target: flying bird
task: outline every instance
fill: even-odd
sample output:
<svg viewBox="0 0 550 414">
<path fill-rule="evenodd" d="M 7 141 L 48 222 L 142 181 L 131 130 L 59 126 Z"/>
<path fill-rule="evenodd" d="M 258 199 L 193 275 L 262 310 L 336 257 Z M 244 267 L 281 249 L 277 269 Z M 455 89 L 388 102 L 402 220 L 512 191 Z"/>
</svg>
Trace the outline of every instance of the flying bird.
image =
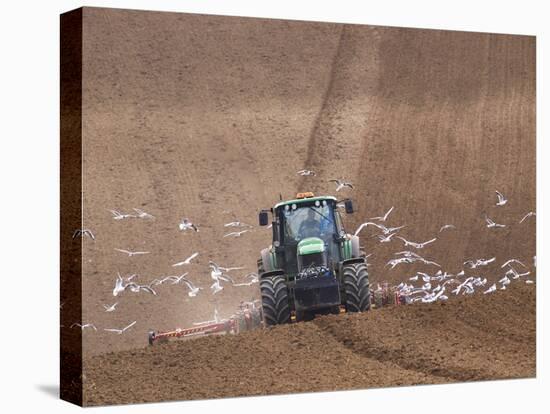
<svg viewBox="0 0 550 414">
<path fill-rule="evenodd" d="M 508 285 L 512 282 L 511 281 L 508 277 L 508 276 L 505 275 L 504 277 L 499 280 L 499 284 L 500 283 L 504 286 Z"/>
<path fill-rule="evenodd" d="M 400 236 L 396 236 L 404 242 L 405 246 L 410 246 L 414 247 L 418 249 L 422 249 L 423 248 L 427 245 L 437 240 L 437 238 L 434 238 L 425 242 L 421 243 L 411 242 Z"/>
<path fill-rule="evenodd" d="M 534 216 L 536 216 L 536 213 L 532 211 L 528 213 L 518 222 L 521 223 L 529 217 Z"/>
<path fill-rule="evenodd" d="M 510 268 L 505 274 L 505 276 L 511 276 L 512 279 L 518 279 L 521 277 L 526 276 L 530 274 L 530 271 L 529 271 L 522 273 L 517 272 L 514 268 Z"/>
<path fill-rule="evenodd" d="M 136 293 L 142 290 L 151 294 L 156 295 L 156 293 L 151 286 L 139 285 L 133 282 L 130 282 L 125 285 L 122 276 L 117 271 L 117 278 L 115 282 L 115 286 L 113 290 L 113 296 L 117 296 L 121 293 L 128 289 Z"/>
<path fill-rule="evenodd" d="M 482 266 L 485 266 L 495 261 L 497 259 L 494 257 L 490 259 L 477 259 L 476 261 L 470 260 L 467 261 L 462 264 L 467 265 L 472 269 Z"/>
<path fill-rule="evenodd" d="M 503 268 L 506 266 L 511 264 L 512 263 L 517 263 L 521 265 L 522 267 L 526 268 L 526 267 L 522 262 L 517 259 L 511 259 L 507 261 L 500 267 Z"/>
<path fill-rule="evenodd" d="M 392 234 L 385 235 L 383 234 L 379 235 L 375 235 L 375 237 L 378 237 L 380 242 L 380 243 L 384 243 L 392 241 L 391 240 L 392 236 L 396 235 L 398 233 L 390 233 Z"/>
<path fill-rule="evenodd" d="M 258 274 L 253 272 L 248 274 L 243 278 L 246 280 L 248 280 L 248 282 L 238 283 L 239 284 L 234 284 L 232 285 L 236 287 L 243 286 L 249 286 L 251 285 L 259 282 Z"/>
<path fill-rule="evenodd" d="M 314 176 L 316 175 L 314 171 L 305 169 L 297 172 L 298 175 L 305 176 Z"/>
<path fill-rule="evenodd" d="M 183 277 L 183 282 L 186 284 L 189 289 L 188 295 L 189 297 L 193 297 L 197 296 L 198 292 L 204 288 L 200 287 L 197 287 L 190 281 L 184 278 Z"/>
<path fill-rule="evenodd" d="M 496 284 L 493 284 L 492 286 L 487 289 L 487 290 L 482 293 L 485 294 L 491 293 L 497 290 Z"/>
<path fill-rule="evenodd" d="M 200 254 L 197 252 L 196 252 L 191 255 L 192 256 L 187 257 L 184 261 L 176 263 L 171 266 L 175 267 L 185 265 L 189 265 L 191 261 L 192 260 Z"/>
<path fill-rule="evenodd" d="M 91 328 L 97 331 L 97 329 L 94 324 L 90 323 L 84 324 L 83 325 L 79 323 L 73 323 L 69 328 L 80 327 L 82 331 L 83 330 L 87 328 Z"/>
<path fill-rule="evenodd" d="M 91 238 L 93 240 L 95 240 L 95 237 L 91 230 L 87 229 L 78 229 L 74 231 L 72 238 L 75 239 L 76 237 L 83 236 L 87 236 Z"/>
<path fill-rule="evenodd" d="M 405 227 L 406 226 L 390 227 L 386 227 L 382 226 L 385 227 L 382 230 L 384 234 L 389 234 L 401 229 Z"/>
<path fill-rule="evenodd" d="M 364 222 L 366 223 L 362 223 L 356 230 L 354 234 L 354 235 L 358 235 L 360 231 L 362 231 L 363 228 L 369 226 L 367 225 L 372 225 L 380 229 L 381 230 L 386 229 L 386 227 L 382 225 L 376 223 L 370 222 Z"/>
<path fill-rule="evenodd" d="M 495 191 L 496 195 L 497 193 L 498 200 L 496 204 L 496 206 L 502 206 L 506 204 L 508 200 L 507 199 L 503 194 L 498 191 Z"/>
<path fill-rule="evenodd" d="M 139 218 L 148 219 L 152 219 L 156 218 L 152 215 L 140 209 L 133 208 L 133 210 L 137 213 L 137 217 Z"/>
<path fill-rule="evenodd" d="M 485 214 L 485 219 L 488 228 L 502 228 L 507 226 L 503 224 L 498 224 L 496 223 L 492 220 L 486 215 Z"/>
<path fill-rule="evenodd" d="M 389 215 L 392 211 L 394 209 L 393 205 L 383 216 L 371 218 L 370 220 L 386 221 Z"/>
<path fill-rule="evenodd" d="M 337 192 L 341 190 L 342 188 L 347 187 L 351 189 L 353 189 L 354 188 L 352 184 L 339 179 L 332 179 L 327 181 L 332 182 L 333 182 L 337 184 L 336 190 Z"/>
<path fill-rule="evenodd" d="M 253 227 L 249 225 L 241 222 L 239 221 L 234 221 L 232 222 L 231 222 L 224 224 L 224 227 Z"/>
<path fill-rule="evenodd" d="M 113 219 L 118 220 L 120 220 L 128 218 L 133 218 L 137 217 L 137 216 L 129 214 L 124 214 L 117 210 L 107 210 L 110 211 L 112 213 L 113 217 Z"/>
<path fill-rule="evenodd" d="M 244 230 L 235 232 L 231 232 L 226 234 L 222 237 L 225 237 L 223 238 L 231 236 L 235 237 L 239 237 L 244 233 L 250 231 L 247 229 Z"/>
<path fill-rule="evenodd" d="M 134 321 L 127 326 L 121 329 L 109 328 L 103 329 L 106 331 L 112 332 L 116 333 L 120 335 L 133 326 L 138 322 L 136 321 Z"/>
<path fill-rule="evenodd" d="M 142 285 L 138 285 L 132 282 L 129 282 L 125 287 L 125 289 L 130 289 L 132 292 L 137 293 L 143 290 L 144 291 L 151 294 L 156 296 L 158 294 L 150 287 L 152 286 Z"/>
<path fill-rule="evenodd" d="M 448 229 L 453 229 L 457 228 L 453 225 L 451 224 L 447 224 L 445 225 L 444 225 L 440 228 L 439 233 L 440 233 L 445 230 Z"/>
<path fill-rule="evenodd" d="M 132 251 L 121 249 L 115 248 L 114 250 L 127 254 L 130 257 L 134 256 L 139 255 L 149 254 L 151 252 L 145 251 Z"/>
<path fill-rule="evenodd" d="M 117 307 L 118 302 L 117 302 L 112 305 L 106 305 L 104 304 L 103 306 L 105 310 L 105 312 L 112 312 L 116 310 L 116 305 Z"/>
<path fill-rule="evenodd" d="M 176 276 L 168 276 L 161 279 L 156 278 L 149 283 L 148 287 L 151 288 L 155 286 L 163 284 L 166 282 L 171 282 L 171 284 L 177 284 L 178 282 L 182 280 Z"/>
<path fill-rule="evenodd" d="M 121 275 L 117 271 L 117 278 L 115 282 L 115 286 L 113 290 L 113 296 L 117 296 L 122 292 L 125 290 L 124 281 Z"/>
<path fill-rule="evenodd" d="M 196 232 L 200 231 L 199 230 L 188 218 L 183 218 L 179 225 L 179 229 L 182 231 L 190 230 L 191 229 L 195 231 Z"/>
</svg>

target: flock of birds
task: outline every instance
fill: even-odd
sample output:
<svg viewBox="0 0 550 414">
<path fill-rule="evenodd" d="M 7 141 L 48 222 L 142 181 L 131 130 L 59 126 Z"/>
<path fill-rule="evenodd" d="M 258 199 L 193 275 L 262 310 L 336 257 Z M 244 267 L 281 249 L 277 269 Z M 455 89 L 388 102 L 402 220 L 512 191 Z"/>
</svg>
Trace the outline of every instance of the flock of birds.
<svg viewBox="0 0 550 414">
<path fill-rule="evenodd" d="M 466 277 L 464 269 L 455 274 L 441 271 L 441 265 L 434 261 L 426 259 L 417 253 L 409 250 L 394 253 L 396 257 L 389 260 L 386 265 L 392 269 L 400 264 L 413 263 L 418 262 L 440 268 L 436 273 L 429 274 L 424 272 L 418 272 L 409 278 L 408 282 L 402 282 L 396 286 L 388 286 L 388 284 L 377 284 L 375 291 L 388 291 L 396 292 L 408 302 L 418 302 L 429 303 L 438 300 L 447 300 L 449 294 L 460 295 L 474 294 L 478 288 L 483 288 L 483 294 L 488 294 L 500 290 L 505 290 L 513 280 L 524 280 L 527 285 L 535 282 L 525 277 L 531 274 L 525 264 L 516 258 L 510 259 L 501 265 L 501 268 L 506 270 L 502 278 L 487 288 L 487 278 L 480 276 L 472 276 Z M 411 247 L 419 250 L 437 241 L 437 236 L 423 242 L 414 242 L 397 235 L 397 231 L 406 226 L 388 227 L 380 223 L 387 220 L 394 207 L 392 207 L 382 216 L 372 218 L 367 222 L 363 223 L 355 230 L 355 236 L 370 225 L 378 229 L 382 232 L 376 235 L 381 243 L 391 242 L 393 236 L 403 242 L 404 247 Z M 488 259 L 481 258 L 464 261 L 463 266 L 471 270 L 484 267 L 496 261 L 496 256 Z M 498 224 L 485 215 L 486 228 L 504 228 L 506 224 Z M 497 199 L 496 206 L 503 206 L 509 201 L 502 193 L 496 191 Z M 520 224 L 530 217 L 534 217 L 537 213 L 530 211 L 519 220 Z M 444 224 L 438 232 L 457 228 L 451 224 Z M 422 281 L 422 286 L 414 286 L 411 282 L 417 282 Z M 533 266 L 536 267 L 536 256 L 533 256 Z"/>
<path fill-rule="evenodd" d="M 523 279 L 528 285 L 534 281 L 526 278 L 530 273 L 525 264 L 517 259 L 509 259 L 500 267 L 507 270 L 499 281 L 487 287 L 487 278 L 480 276 L 472 276 L 466 277 L 464 269 L 455 274 L 442 271 L 440 264 L 413 251 L 405 250 L 396 253 L 385 265 L 392 269 L 401 264 L 420 263 L 440 268 L 434 273 L 417 272 L 406 281 L 391 287 L 391 291 L 397 292 L 411 302 L 419 301 L 425 303 L 448 299 L 449 295 L 469 295 L 482 288 L 485 295 L 499 290 L 505 290 L 512 281 Z M 188 277 L 188 272 L 178 276 L 168 276 L 139 285 L 133 280 L 139 276 L 135 274 L 125 277 L 118 273 L 112 294 L 116 297 L 127 291 L 135 293 L 143 292 L 157 296 L 156 287 L 166 284 L 173 285 L 184 284 L 188 289 L 188 297 L 196 297 L 203 288 L 195 285 Z M 436 242 L 438 236 L 422 242 L 411 241 L 397 234 L 405 225 L 393 227 L 385 225 L 394 209 L 393 205 L 385 214 L 372 218 L 358 226 L 353 234 L 357 235 L 370 226 L 375 228 L 381 232 L 370 237 L 377 237 L 380 243 L 388 243 L 396 239 L 400 240 L 404 246 L 420 250 Z M 210 275 L 212 280 L 210 287 L 211 294 L 215 295 L 221 291 L 226 283 L 235 287 L 252 285 L 259 282 L 258 274 L 252 272 L 245 275 L 242 282 L 236 282 L 228 273 L 232 271 L 244 269 L 241 267 L 223 267 L 209 260 Z M 227 233 L 222 237 L 239 237 L 252 230 L 253 226 L 237 221 L 225 223 L 224 228 L 237 228 Z M 134 208 L 134 213 L 128 214 L 115 210 L 109 210 L 115 220 L 135 218 L 154 220 L 154 216 L 142 210 Z M 488 259 L 466 260 L 462 265 L 472 270 L 484 267 L 496 261 L 495 257 Z M 180 231 L 200 232 L 199 227 L 188 218 L 183 218 L 178 226 Z M 353 184 L 342 179 L 330 179 L 336 186 L 336 193 L 345 188 L 354 189 Z M 88 236 L 95 241 L 95 236 L 90 229 L 77 229 L 72 238 Z M 195 252 L 184 260 L 173 264 L 173 267 L 188 266 L 200 253 Z M 149 251 L 134 251 L 116 248 L 115 250 L 131 257 L 149 254 Z M 495 222 L 485 214 L 485 223 L 487 228 L 503 228 L 507 226 Z M 107 331 L 122 334 L 138 323 L 134 321 L 122 329 L 112 328 L 104 329 Z M 508 200 L 501 192 L 496 191 L 497 201 L 495 205 L 501 207 L 507 204 Z M 89 323 L 83 324 L 75 323 L 70 327 L 89 328 L 97 330 L 94 324 Z M 303 169 L 297 173 L 302 176 L 315 176 L 315 171 Z M 103 305 L 105 312 L 115 312 L 118 302 L 111 305 Z M 456 228 L 453 224 L 445 224 L 439 229 L 439 233 Z M 518 222 L 521 223 L 537 214 L 531 211 L 524 215 Z M 387 284 L 378 284 L 375 290 L 388 289 Z M 215 320 L 219 320 L 217 305 L 215 311 Z M 410 282 L 421 282 L 420 286 L 415 286 Z M 536 266 L 536 255 L 533 259 L 533 265 Z"/>
<path fill-rule="evenodd" d="M 188 272 L 178 275 L 171 275 L 154 279 L 146 283 L 137 283 L 138 273 L 123 277 L 118 271 L 112 292 L 114 297 L 118 297 L 127 292 L 138 293 L 142 292 L 156 296 L 158 287 L 162 285 L 177 285 L 182 284 L 187 287 L 187 293 L 189 297 L 196 297 L 203 288 L 194 284 L 188 277 Z M 245 274 L 241 281 L 236 281 L 228 272 L 245 269 L 242 267 L 224 267 L 210 260 L 208 264 L 212 281 L 210 288 L 211 294 L 215 295 L 222 291 L 226 282 L 235 287 L 250 286 L 259 282 L 258 274 L 253 272 Z M 136 219 L 134 218 L 153 220 L 154 216 L 142 210 L 133 208 L 134 213 L 129 214 L 116 210 L 110 210 L 113 220 Z M 243 230 L 239 230 L 225 234 L 223 237 L 237 237 L 250 230 L 254 227 L 237 220 L 224 224 L 224 228 L 246 228 Z M 194 232 L 199 232 L 199 228 L 188 218 L 183 218 L 178 225 L 179 230 L 183 232 L 189 231 Z M 175 268 L 189 265 L 199 256 L 199 252 L 195 252 L 183 260 L 171 265 Z M 73 239 L 86 236 L 95 241 L 95 234 L 89 229 L 77 229 L 73 234 Z M 145 255 L 151 253 L 148 251 L 134 251 L 125 249 L 115 248 L 114 250 L 130 257 Z M 123 328 L 105 328 L 104 331 L 123 334 L 135 325 L 138 321 L 134 321 Z M 71 324 L 70 328 L 90 329 L 97 331 L 96 325 L 92 323 L 76 323 Z M 103 304 L 104 311 L 108 313 L 116 311 L 119 301 L 112 304 Z M 218 310 L 216 302 L 215 313 L 218 321 Z M 200 325 L 206 322 L 196 322 Z"/>
</svg>

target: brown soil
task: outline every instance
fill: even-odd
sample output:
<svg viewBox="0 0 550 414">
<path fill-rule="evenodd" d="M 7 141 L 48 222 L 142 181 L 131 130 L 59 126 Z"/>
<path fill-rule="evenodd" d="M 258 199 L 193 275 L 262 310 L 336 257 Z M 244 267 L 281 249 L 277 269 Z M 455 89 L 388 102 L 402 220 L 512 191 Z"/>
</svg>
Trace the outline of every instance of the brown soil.
<svg viewBox="0 0 550 414">
<path fill-rule="evenodd" d="M 227 287 L 215 297 L 209 293 L 208 259 L 227 266 L 247 267 L 237 278 L 254 269 L 259 250 L 270 243 L 270 230 L 257 227 L 237 239 L 221 237 L 227 232 L 223 224 L 236 219 L 256 225 L 258 211 L 300 191 L 335 194 L 330 178 L 345 178 L 355 183 L 355 190 L 337 194 L 354 198 L 358 211 L 345 219 L 351 233 L 358 224 L 395 206 L 387 225 L 407 225 L 400 234 L 418 242 L 437 236 L 439 240 L 420 252 L 450 272 L 459 272 L 465 259 L 497 257 L 496 263 L 480 272 L 492 282 L 503 275 L 499 265 L 513 256 L 532 267 L 535 250 L 535 219 L 517 224 L 524 213 L 535 209 L 535 42 L 533 37 L 439 31 L 85 8 L 83 39 L 83 222 L 96 233 L 96 240 L 83 239 L 82 321 L 95 323 L 99 331 L 85 330 L 83 351 L 87 359 L 85 400 L 90 404 L 299 391 L 534 375 L 534 346 L 519 328 L 533 319 L 534 293 L 521 293 L 521 306 L 506 292 L 453 304 L 383 310 L 370 314 L 321 319 L 317 322 L 228 338 L 209 338 L 196 342 L 143 350 L 149 329 L 169 330 L 211 318 L 216 303 L 223 317 L 230 316 L 240 301 L 258 297 L 258 287 Z M 113 299 L 112 292 L 117 270 L 126 275 L 137 272 L 143 284 L 157 277 L 189 271 L 189 277 L 206 290 L 189 299 L 184 286 L 159 286 L 158 296 L 128 293 Z M 370 228 L 361 234 L 363 246 L 371 255 L 371 281 L 401 282 L 424 267 L 398 266 L 391 271 L 384 263 L 404 246 L 399 240 L 379 244 Z M 136 206 L 156 216 L 156 220 L 113 220 L 107 208 L 130 212 Z M 498 312 L 517 325 L 492 329 L 482 316 Z M 455 329 L 436 337 L 432 322 L 456 318 Z M 186 216 L 201 228 L 199 233 L 179 232 L 178 222 Z M 103 328 L 123 327 L 135 319 L 138 323 L 122 336 L 104 332 Z M 198 250 L 197 260 L 185 269 L 170 266 Z M 524 344 L 526 364 L 511 364 L 511 354 Z M 148 255 L 128 258 L 114 248 L 151 251 Z M 482 214 L 508 226 L 504 229 L 487 229 Z M 496 188 L 510 198 L 507 205 L 496 208 Z M 317 171 L 317 177 L 299 177 L 295 172 L 305 167 Z M 119 303 L 116 312 L 105 313 L 101 304 Z M 438 234 L 440 226 L 452 222 L 458 228 Z M 199 370 L 204 364 L 211 365 L 212 375 Z M 431 355 L 430 341 L 442 344 Z M 66 327 L 75 321 L 61 320 Z"/>
<path fill-rule="evenodd" d="M 367 313 L 320 317 L 311 322 L 247 332 L 237 336 L 212 336 L 92 357 L 85 362 L 86 385 L 84 394 L 86 405 L 97 405 L 169 400 L 201 399 L 314 391 L 324 391 L 421 384 L 531 377 L 535 375 L 535 288 L 522 284 L 493 297 L 481 296 L 457 299 L 442 303 L 385 308 Z"/>
</svg>

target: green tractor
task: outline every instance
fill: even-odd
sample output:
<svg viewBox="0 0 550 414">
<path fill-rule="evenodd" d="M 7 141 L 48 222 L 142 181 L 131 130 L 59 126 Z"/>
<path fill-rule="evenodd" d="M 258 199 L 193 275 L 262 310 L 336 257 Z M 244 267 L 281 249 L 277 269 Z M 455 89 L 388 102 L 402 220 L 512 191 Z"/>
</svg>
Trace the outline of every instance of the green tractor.
<svg viewBox="0 0 550 414">
<path fill-rule="evenodd" d="M 366 259 L 365 254 L 360 249 L 359 238 L 346 233 L 339 210 L 340 202 L 333 196 L 321 196 L 315 197 L 313 193 L 298 193 L 296 199 L 280 202 L 270 209 L 272 217 L 272 245 L 262 250 L 258 265 L 263 314 L 266 325 L 273 325 L 289 323 L 293 320 L 300 321 L 312 319 L 315 314 L 339 313 L 342 307 L 348 312 L 362 312 L 370 309 L 370 293 Z M 259 214 L 259 225 L 266 226 L 269 222 L 269 210 L 262 210 Z M 347 214 L 353 213 L 353 202 L 348 199 L 343 202 Z"/>
</svg>

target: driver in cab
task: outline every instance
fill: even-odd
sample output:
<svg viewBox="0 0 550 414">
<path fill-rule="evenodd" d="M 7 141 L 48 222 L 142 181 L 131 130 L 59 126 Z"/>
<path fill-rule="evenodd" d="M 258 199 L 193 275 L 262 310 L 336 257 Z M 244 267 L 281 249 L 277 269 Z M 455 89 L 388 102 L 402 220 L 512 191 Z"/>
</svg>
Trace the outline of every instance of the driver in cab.
<svg viewBox="0 0 550 414">
<path fill-rule="evenodd" d="M 326 230 L 330 223 L 327 222 L 328 220 L 318 213 L 312 208 L 310 208 L 307 214 L 307 218 L 300 224 L 299 231 L 301 238 L 314 237 L 318 237 Z"/>
</svg>

